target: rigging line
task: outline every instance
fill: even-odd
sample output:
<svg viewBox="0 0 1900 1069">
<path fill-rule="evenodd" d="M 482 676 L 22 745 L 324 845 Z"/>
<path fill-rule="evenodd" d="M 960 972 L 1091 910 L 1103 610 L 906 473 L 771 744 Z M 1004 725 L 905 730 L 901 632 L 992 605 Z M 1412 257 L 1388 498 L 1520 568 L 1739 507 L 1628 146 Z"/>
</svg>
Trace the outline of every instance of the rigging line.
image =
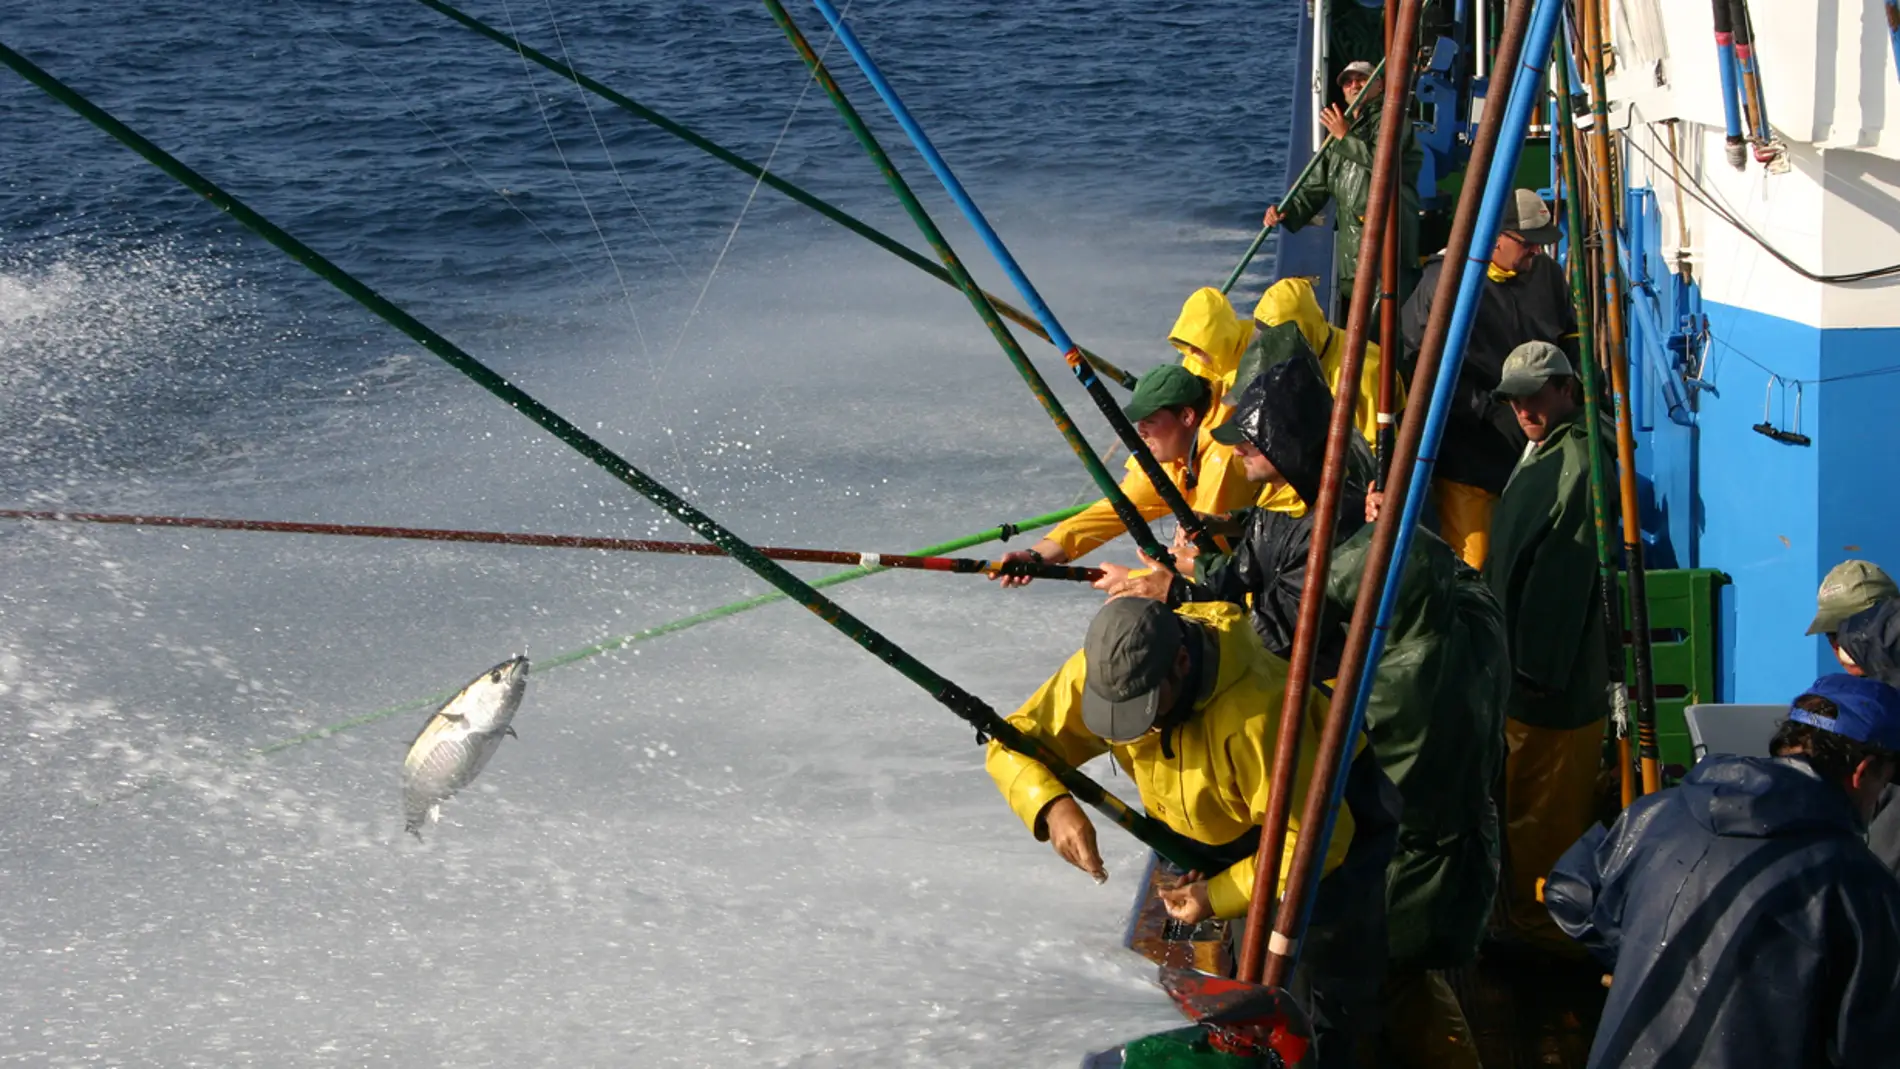
<svg viewBox="0 0 1900 1069">
<path fill-rule="evenodd" d="M 582 188 L 577 176 L 568 162 L 539 93 L 532 66 L 525 56 L 520 56 L 521 64 L 534 102 L 559 160 L 581 202 L 583 208 L 599 239 L 604 253 L 609 261 L 623 294 L 636 337 L 644 355 L 649 352 L 645 334 L 641 327 L 635 303 L 620 267 L 611 250 L 610 244 Z M 512 16 L 511 4 L 503 0 L 504 13 L 512 36 L 520 37 Z"/>
<path fill-rule="evenodd" d="M 590 94 L 583 91 L 578 94 L 611 172 L 639 222 L 684 279 L 690 283 L 690 276 L 684 266 L 653 226 L 637 202 L 616 163 L 589 99 Z M 571 69 L 578 70 L 567 47 L 551 0 L 544 0 L 556 41 L 561 50 L 563 62 Z"/>
<path fill-rule="evenodd" d="M 816 73 L 808 73 L 798 97 L 742 206 L 738 215 L 693 305 L 682 324 L 665 362 L 669 365 L 683 344 L 685 337 L 742 225 L 745 217 L 764 182 L 764 175 L 769 173 L 786 136 L 812 86 L 817 83 Z M 821 61 L 838 38 L 834 31 L 819 51 Z M 852 4 L 847 0 L 845 7 L 847 14 Z"/>
<path fill-rule="evenodd" d="M 1778 249 L 1727 206 L 1718 202 L 1715 193 L 1704 188 L 1698 180 L 1689 176 L 1686 186 L 1689 196 L 1726 222 L 1794 273 L 1810 281 L 1825 284 L 1844 284 L 1871 280 L 1900 274 L 1900 264 L 1840 274 L 1822 274 L 1804 267 Z M 1621 138 L 1624 144 L 1657 168 L 1662 167 L 1661 161 L 1636 144 L 1633 138 L 1626 134 Z M 1678 156 L 1664 147 L 1662 151 L 1679 167 L 1686 167 Z"/>
<path fill-rule="evenodd" d="M 406 99 L 359 57 L 356 50 L 347 46 L 312 16 L 301 0 L 290 0 L 301 15 L 321 33 L 364 74 L 368 76 L 413 119 L 427 131 L 435 141 L 471 174 L 485 191 L 496 196 L 533 228 L 570 267 L 578 279 L 598 296 L 611 299 L 610 295 L 567 253 L 546 229 L 511 197 L 502 191 L 503 187 L 491 181 L 409 104 Z"/>
<path fill-rule="evenodd" d="M 1705 329 L 1704 333 L 1709 340 L 1740 357 L 1766 374 L 1772 379 L 1790 385 L 1816 385 L 1883 376 L 1900 372 L 1900 364 L 1893 364 L 1835 375 L 1807 378 L 1796 377 L 1776 370 L 1712 331 Z"/>
</svg>

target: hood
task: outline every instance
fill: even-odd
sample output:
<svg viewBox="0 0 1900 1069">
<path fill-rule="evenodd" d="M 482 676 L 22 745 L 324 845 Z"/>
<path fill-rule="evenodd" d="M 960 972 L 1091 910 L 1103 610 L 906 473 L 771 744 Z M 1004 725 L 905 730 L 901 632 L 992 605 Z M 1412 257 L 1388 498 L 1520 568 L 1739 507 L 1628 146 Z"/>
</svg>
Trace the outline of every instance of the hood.
<svg viewBox="0 0 1900 1069">
<path fill-rule="evenodd" d="M 1842 622 L 1835 634 L 1840 646 L 1867 675 L 1890 685 L 1900 686 L 1900 599 L 1888 598 Z"/>
<path fill-rule="evenodd" d="M 1795 834 L 1839 833 L 1860 834 L 1863 827 L 1844 790 L 1821 779 L 1801 757 L 1765 758 L 1724 756 L 1706 758 L 1690 771 L 1679 788 L 1682 800 L 1693 819 L 1716 835 L 1741 838 L 1771 838 Z"/>
<path fill-rule="evenodd" d="M 1229 423 L 1269 459 L 1280 475 L 1310 508 L 1317 500 L 1333 398 L 1322 380 L 1315 361 L 1305 359 L 1288 360 L 1269 368 L 1245 387 Z"/>
<path fill-rule="evenodd" d="M 1189 295 L 1168 338 L 1183 354 L 1183 365 L 1201 377 L 1225 386 L 1230 385 L 1241 355 L 1252 335 L 1252 323 L 1240 318 L 1226 296 L 1214 287 L 1204 287 Z M 1188 351 L 1190 345 L 1208 354 L 1207 362 Z"/>
<path fill-rule="evenodd" d="M 1287 323 L 1295 323 L 1315 354 L 1325 354 L 1334 329 L 1326 320 L 1317 300 L 1311 278 L 1293 277 L 1280 280 L 1267 289 L 1253 311 L 1253 318 L 1263 326 L 1272 327 Z"/>
<path fill-rule="evenodd" d="M 1202 624 L 1215 639 L 1218 650 L 1217 665 L 1212 686 L 1202 686 L 1205 697 L 1197 702 L 1197 708 L 1204 707 L 1216 696 L 1234 685 L 1254 667 L 1261 652 L 1259 640 L 1245 611 L 1237 606 L 1223 602 L 1192 602 L 1174 609 L 1179 616 Z"/>
</svg>

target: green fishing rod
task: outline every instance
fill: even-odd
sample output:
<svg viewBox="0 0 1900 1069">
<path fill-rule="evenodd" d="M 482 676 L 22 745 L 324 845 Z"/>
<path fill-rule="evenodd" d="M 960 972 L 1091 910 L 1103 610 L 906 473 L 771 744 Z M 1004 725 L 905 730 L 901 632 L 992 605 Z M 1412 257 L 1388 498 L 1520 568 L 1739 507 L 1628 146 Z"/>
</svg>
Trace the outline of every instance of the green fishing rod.
<svg viewBox="0 0 1900 1069">
<path fill-rule="evenodd" d="M 979 287 L 894 164 L 844 94 L 815 50 L 778 0 L 762 0 L 771 15 L 834 104 L 841 117 L 878 168 L 905 209 L 971 303 L 1009 359 L 1143 551 L 1158 560 L 1171 559 L 1155 537 L 1147 523 L 1070 418 L 1014 338 L 995 313 L 991 300 Z M 1202 521 L 1125 417 L 1111 423 L 1182 529 L 1203 554 L 1221 552 Z M 1115 408 L 1105 394 L 1097 400 Z"/>
<path fill-rule="evenodd" d="M 0 44 L 0 61 L 342 291 L 547 432 L 705 538 L 919 686 L 985 736 L 1045 766 L 1072 793 L 1177 865 L 1204 867 L 1212 861 L 1206 848 L 1130 807 L 1064 761 L 1052 747 L 1015 727 L 982 701 L 933 670 L 598 441 L 432 329 L 4 44 Z"/>
<path fill-rule="evenodd" d="M 707 138 L 688 127 L 632 99 L 524 42 L 441 0 L 417 0 L 424 5 L 485 38 L 499 44 L 716 159 L 756 179 L 893 254 L 944 283 L 956 287 L 960 285 L 948 271 L 921 254 L 826 201 Z M 1049 336 L 1035 319 L 996 296 L 984 293 L 1000 314 L 1047 341 Z M 1096 354 L 1083 349 L 1083 356 L 1102 374 L 1132 391 L 1137 377 Z"/>
<path fill-rule="evenodd" d="M 1559 128 L 1569 245 L 1568 280 L 1579 331 L 1579 375 L 1584 395 L 1595 538 L 1601 596 L 1599 602 L 1606 649 L 1610 713 L 1615 728 L 1619 788 L 1625 808 L 1636 798 L 1632 771 L 1629 716 L 1616 563 L 1610 532 L 1611 512 L 1601 415 L 1601 388 L 1596 360 L 1594 321 L 1581 178 L 1570 83 L 1571 68 L 1566 34 L 1558 33 L 1556 46 L 1557 124 Z"/>
<path fill-rule="evenodd" d="M 1274 228 L 1270 226 L 1263 226 L 1246 250 L 1238 263 L 1220 288 L 1222 295 L 1229 293 L 1245 271 Z M 1309 159 L 1301 171 L 1289 185 L 1287 191 L 1274 207 L 1281 208 L 1288 197 L 1301 186 L 1324 155 L 1339 139 L 1329 136 Z M 1368 91 L 1385 69 L 1386 59 L 1383 55 L 1365 84 L 1349 103 L 1346 118 L 1349 124 L 1357 115 L 1363 101 L 1368 99 Z"/>
</svg>

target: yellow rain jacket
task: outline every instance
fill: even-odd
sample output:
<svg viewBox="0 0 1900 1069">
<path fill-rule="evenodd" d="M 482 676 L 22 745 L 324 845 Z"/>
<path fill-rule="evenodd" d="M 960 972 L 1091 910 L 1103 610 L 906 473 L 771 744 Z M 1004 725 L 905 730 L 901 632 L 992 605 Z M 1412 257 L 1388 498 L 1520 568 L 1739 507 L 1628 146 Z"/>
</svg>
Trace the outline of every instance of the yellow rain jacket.
<svg viewBox="0 0 1900 1069">
<path fill-rule="evenodd" d="M 1086 674 L 1085 655 L 1079 651 L 1009 719 L 1017 728 L 1046 742 L 1075 766 L 1109 752 L 1136 784 L 1147 812 L 1181 834 L 1210 845 L 1227 845 L 1247 834 L 1264 820 L 1270 787 L 1269 778 L 1287 672 L 1286 662 L 1264 651 L 1244 611 L 1228 603 L 1210 602 L 1184 605 L 1174 611 L 1213 629 L 1220 653 L 1214 690 L 1187 721 L 1172 727 L 1169 739 L 1174 758 L 1164 756 L 1160 732 L 1113 746 L 1087 730 L 1082 721 L 1081 696 Z M 1037 818 L 1049 803 L 1069 793 L 1043 765 L 991 742 L 985 765 L 1014 812 L 1034 831 Z M 1281 893 L 1301 828 L 1297 826 L 1311 778 L 1327 702 L 1318 691 L 1308 690 L 1293 810 L 1283 858 Z M 1209 898 L 1217 917 L 1237 917 L 1246 912 L 1257 870 L 1250 855 L 1209 879 Z M 1350 847 L 1354 829 L 1350 813 L 1342 806 L 1324 864 L 1326 873 L 1337 867 Z"/>
<path fill-rule="evenodd" d="M 1214 442 L 1208 433 L 1232 412 L 1218 402 L 1231 385 L 1241 356 L 1253 334 L 1253 322 L 1239 318 L 1228 300 L 1217 288 L 1205 287 L 1190 295 L 1169 337 L 1183 354 L 1182 365 L 1210 383 L 1211 394 L 1207 420 L 1196 434 L 1193 487 L 1186 486 L 1188 465 L 1177 461 L 1164 466 L 1193 512 L 1219 515 L 1254 503 L 1260 486 L 1248 481 L 1233 448 Z M 1105 498 L 1053 529 L 1047 537 L 1059 545 L 1070 561 L 1076 560 L 1125 532 L 1125 527 Z M 1127 460 L 1121 488 L 1145 519 L 1154 520 L 1169 516 L 1169 509 L 1134 459 Z M 1207 354 L 1212 363 L 1189 351 L 1190 345 Z"/>
<path fill-rule="evenodd" d="M 1327 321 L 1319 305 L 1310 278 L 1294 277 L 1280 280 L 1266 290 L 1253 312 L 1257 324 L 1268 328 L 1291 322 L 1297 325 L 1314 354 L 1318 355 L 1328 388 L 1337 394 L 1346 333 Z M 1379 345 L 1369 340 L 1365 346 L 1354 416 L 1354 421 L 1369 445 L 1376 445 L 1378 396 L 1382 355 Z M 1307 506 L 1284 480 L 1261 492 L 1256 503 L 1260 507 L 1297 516 L 1304 515 Z M 1402 410 L 1405 396 L 1402 382 L 1395 382 L 1394 401 L 1396 409 Z"/>
<path fill-rule="evenodd" d="M 1253 322 L 1239 316 L 1226 296 L 1214 287 L 1204 287 L 1189 295 L 1168 339 L 1183 354 L 1182 366 L 1212 384 L 1214 404 L 1218 405 L 1224 393 L 1232 387 L 1241 356 L 1254 332 Z M 1206 360 L 1191 350 L 1190 346 L 1207 355 Z"/>
</svg>

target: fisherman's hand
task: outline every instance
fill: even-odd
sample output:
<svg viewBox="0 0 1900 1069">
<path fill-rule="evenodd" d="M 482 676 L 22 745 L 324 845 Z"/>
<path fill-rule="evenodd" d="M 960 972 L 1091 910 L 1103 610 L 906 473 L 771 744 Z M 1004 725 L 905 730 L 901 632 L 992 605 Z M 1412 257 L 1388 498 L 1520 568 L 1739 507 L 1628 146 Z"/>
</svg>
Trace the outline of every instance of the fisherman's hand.
<svg viewBox="0 0 1900 1069">
<path fill-rule="evenodd" d="M 1385 495 L 1383 491 L 1368 491 L 1365 498 L 1365 520 L 1369 523 L 1376 522 L 1378 518 L 1383 505 L 1383 500 Z"/>
<path fill-rule="evenodd" d="M 1045 539 L 1029 549 L 1006 553 L 999 558 L 999 563 L 1006 564 L 1014 562 L 1059 564 L 1066 563 L 1068 559 L 1066 553 L 1055 543 Z M 988 577 L 993 581 L 1000 581 L 1004 588 L 1024 587 L 1033 581 L 1031 577 L 1023 575 L 1007 575 L 997 571 Z"/>
<path fill-rule="evenodd" d="M 1277 205 L 1267 207 L 1263 217 L 1263 225 L 1268 228 L 1278 227 L 1283 220 Z"/>
<path fill-rule="evenodd" d="M 1145 570 L 1138 571 L 1106 563 L 1101 564 L 1104 575 L 1092 585 L 1108 593 L 1111 599 L 1128 596 L 1166 602 L 1174 573 L 1157 565 L 1152 559 L 1141 553 L 1141 560 L 1149 567 Z"/>
<path fill-rule="evenodd" d="M 1343 110 L 1336 104 L 1332 104 L 1323 109 L 1319 117 L 1321 123 L 1334 139 L 1343 139 L 1348 136 L 1350 128 Z"/>
<path fill-rule="evenodd" d="M 1192 578 L 1195 573 L 1195 564 L 1201 549 L 1183 531 L 1177 528 L 1171 549 L 1174 560 L 1174 573 Z"/>
<path fill-rule="evenodd" d="M 1196 880 L 1192 882 L 1184 882 L 1174 887 L 1159 889 L 1158 894 L 1167 912 L 1173 920 L 1186 924 L 1193 924 L 1214 916 L 1208 893 L 1208 886 L 1206 880 Z"/>
<path fill-rule="evenodd" d="M 1065 796 L 1049 804 L 1043 814 L 1041 820 L 1051 845 L 1062 858 L 1091 876 L 1098 883 L 1106 883 L 1107 875 L 1097 848 L 1096 832 L 1090 820 L 1072 796 Z"/>
</svg>

